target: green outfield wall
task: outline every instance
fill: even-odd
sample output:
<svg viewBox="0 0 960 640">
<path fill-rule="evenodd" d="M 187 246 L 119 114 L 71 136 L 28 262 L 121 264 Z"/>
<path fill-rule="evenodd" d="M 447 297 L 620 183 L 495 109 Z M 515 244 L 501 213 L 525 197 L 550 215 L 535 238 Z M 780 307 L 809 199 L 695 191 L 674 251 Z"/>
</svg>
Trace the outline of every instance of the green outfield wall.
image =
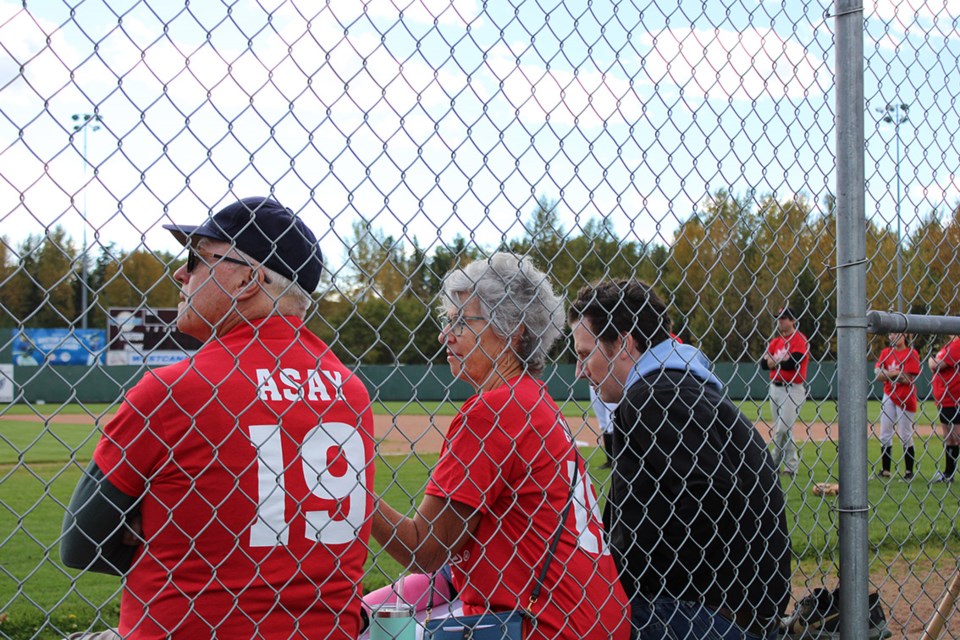
<svg viewBox="0 0 960 640">
<path fill-rule="evenodd" d="M 111 403 L 143 376 L 147 368 L 135 366 L 44 366 L 14 366 L 15 402 L 79 403 Z M 375 399 L 385 401 L 432 401 L 446 399 L 461 401 L 473 394 L 471 388 L 463 382 L 453 380 L 447 365 L 361 366 L 358 371 Z M 715 365 L 715 374 L 726 384 L 730 398 L 761 401 L 766 398 L 768 374 L 751 363 L 720 362 Z M 575 380 L 575 368 L 572 364 L 548 368 L 545 374 L 550 394 L 557 400 L 572 398 L 581 400 L 589 398 L 586 382 Z M 836 364 L 832 362 L 811 363 L 809 371 L 808 397 L 813 400 L 837 399 Z M 922 400 L 930 395 L 930 374 L 925 370 L 918 381 L 918 390 Z M 873 384 L 873 398 L 879 399 L 881 390 L 880 384 Z M 864 363 L 864 376 L 872 376 L 869 363 Z"/>
</svg>

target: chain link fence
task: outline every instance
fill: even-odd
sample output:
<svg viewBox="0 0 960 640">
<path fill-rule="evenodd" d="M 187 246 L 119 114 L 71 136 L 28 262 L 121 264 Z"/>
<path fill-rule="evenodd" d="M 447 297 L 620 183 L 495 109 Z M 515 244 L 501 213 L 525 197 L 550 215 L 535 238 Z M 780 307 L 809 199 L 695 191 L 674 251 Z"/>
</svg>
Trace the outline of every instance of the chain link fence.
<svg viewBox="0 0 960 640">
<path fill-rule="evenodd" d="M 640 277 L 666 299 L 675 335 L 707 354 L 728 392 L 768 442 L 775 430 L 768 373 L 760 365 L 776 332 L 779 309 L 790 306 L 810 345 L 806 395 L 791 431 L 800 451 L 795 474 L 782 476 L 793 555 L 791 584 L 795 600 L 839 581 L 838 511 L 828 486 L 838 482 L 838 234 L 837 191 L 863 191 L 866 213 L 866 308 L 920 315 L 957 316 L 960 235 L 959 112 L 960 11 L 952 3 L 875 1 L 862 8 L 865 183 L 838 186 L 834 8 L 830 3 L 479 3 L 471 1 L 174 3 L 152 0 L 0 3 L 0 402 L 0 636 L 52 637 L 118 623 L 120 580 L 65 568 L 58 555 L 64 510 L 123 394 L 155 366 L 176 361 L 199 345 L 172 333 L 186 252 L 162 224 L 197 224 L 239 197 L 272 195 L 316 232 L 327 266 L 305 323 L 370 391 L 378 452 L 376 492 L 412 516 L 457 409 L 474 391 L 450 373 L 436 316 L 442 280 L 452 269 L 502 250 L 528 256 L 569 304 L 582 285 L 605 278 Z M 875 334 L 855 361 L 871 384 L 867 408 L 869 525 L 859 548 L 867 550 L 870 591 L 879 591 L 893 637 L 918 638 L 957 572 L 958 506 L 956 485 L 932 482 L 946 459 L 928 363 L 948 343 L 945 335 L 916 335 L 918 402 L 913 426 L 914 478 L 905 481 L 905 448 L 880 436 L 881 386 L 874 373 L 888 336 Z M 552 352 L 543 378 L 579 444 L 602 505 L 609 482 L 598 424 L 567 331 Z M 407 570 L 371 540 L 361 579 L 364 592 L 387 585 Z M 960 615 L 951 615 L 942 637 L 960 637 Z M 885 446 L 892 459 L 889 478 L 882 473 Z"/>
</svg>

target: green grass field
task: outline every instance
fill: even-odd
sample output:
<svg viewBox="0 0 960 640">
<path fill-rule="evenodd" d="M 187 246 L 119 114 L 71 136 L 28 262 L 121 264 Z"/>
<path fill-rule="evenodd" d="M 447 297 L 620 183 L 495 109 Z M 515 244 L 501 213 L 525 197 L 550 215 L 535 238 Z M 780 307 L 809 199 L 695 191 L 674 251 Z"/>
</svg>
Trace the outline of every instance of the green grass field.
<svg viewBox="0 0 960 640">
<path fill-rule="evenodd" d="M 117 622 L 119 579 L 95 574 L 81 575 L 60 565 L 57 545 L 64 506 L 91 455 L 97 436 L 88 425 L 64 424 L 56 416 L 88 413 L 98 417 L 111 408 L 104 405 L 81 408 L 73 406 L 0 407 L 0 463 L 0 557 L 0 636 L 14 638 L 56 638 L 94 623 L 112 625 Z M 936 471 L 943 453 L 939 437 L 916 440 L 920 476 L 913 482 L 869 480 L 871 558 L 885 558 L 920 550 L 933 557 L 960 544 L 957 528 L 960 486 L 928 485 L 926 479 Z M 835 442 L 807 442 L 801 449 L 803 471 L 787 486 L 788 518 L 795 557 L 804 577 L 837 563 L 837 527 L 836 498 L 818 498 L 809 491 L 814 482 L 837 481 L 837 448 Z M 436 455 L 418 457 L 388 456 L 378 460 L 376 489 L 391 505 L 402 510 L 417 505 Z M 400 574 L 402 568 L 373 545 L 364 584 L 366 590 L 382 586 Z M 448 403 L 416 404 L 392 403 L 375 409 L 382 412 L 453 414 L 457 407 Z M 835 403 L 816 404 L 808 402 L 802 419 L 830 422 L 836 419 Z M 600 494 L 604 491 L 608 473 L 599 468 L 604 453 L 591 449 L 583 449 Z M 16 420 L 16 416 L 34 416 L 37 408 L 50 418 L 44 422 Z M 747 402 L 744 411 L 755 420 L 766 408 Z M 569 416 L 582 415 L 585 406 L 572 404 L 562 407 Z M 879 459 L 879 444 L 872 438 L 869 443 L 870 460 Z M 874 417 L 879 408 L 871 405 L 870 414 Z"/>
</svg>

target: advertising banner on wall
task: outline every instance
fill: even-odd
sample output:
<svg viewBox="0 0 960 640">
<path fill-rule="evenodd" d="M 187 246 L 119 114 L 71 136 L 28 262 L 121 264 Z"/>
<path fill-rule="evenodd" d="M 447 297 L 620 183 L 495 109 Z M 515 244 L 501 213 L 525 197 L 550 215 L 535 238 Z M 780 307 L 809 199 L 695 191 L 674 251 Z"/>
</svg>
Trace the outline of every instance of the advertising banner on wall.
<svg viewBox="0 0 960 640">
<path fill-rule="evenodd" d="M 13 364 L 0 364 L 0 402 L 4 402 L 8 403 L 13 401 L 14 395 L 14 373 Z"/>
<path fill-rule="evenodd" d="M 142 308 L 112 308 L 108 309 L 107 346 L 106 364 L 111 365 L 165 365 L 174 363 L 188 357 L 202 345 L 199 341 L 178 331 L 176 327 L 177 308 L 160 308 L 154 309 Z"/>
<path fill-rule="evenodd" d="M 22 329 L 13 337 L 12 352 L 13 364 L 17 366 L 37 366 L 46 364 L 59 365 L 91 365 L 103 361 L 103 352 L 106 341 L 106 332 L 98 329 Z"/>
</svg>

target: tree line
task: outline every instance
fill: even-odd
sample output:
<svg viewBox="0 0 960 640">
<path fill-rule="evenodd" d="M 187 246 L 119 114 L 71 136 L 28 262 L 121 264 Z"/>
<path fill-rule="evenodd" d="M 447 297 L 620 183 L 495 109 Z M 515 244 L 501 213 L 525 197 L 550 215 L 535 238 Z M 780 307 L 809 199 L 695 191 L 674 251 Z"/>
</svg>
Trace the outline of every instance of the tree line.
<svg viewBox="0 0 960 640">
<path fill-rule="evenodd" d="M 813 358 L 833 361 L 836 356 L 836 212 L 832 196 L 818 205 L 802 195 L 780 200 L 774 195 L 733 194 L 723 189 L 705 198 L 669 237 L 646 242 L 617 232 L 608 220 L 596 218 L 564 226 L 560 202 L 541 197 L 519 236 L 487 247 L 461 236 L 425 249 L 415 237 L 392 237 L 365 220 L 356 221 L 347 240 L 348 264 L 325 276 L 307 325 L 330 344 L 347 364 L 418 364 L 443 361 L 434 314 L 442 279 L 449 270 L 500 249 L 527 255 L 548 274 L 569 301 L 583 285 L 601 278 L 637 277 L 652 284 L 670 304 L 675 333 L 716 360 L 747 361 L 759 359 L 775 326 L 774 313 L 786 303 L 799 312 L 801 329 L 809 336 Z M 83 265 L 75 243 L 59 226 L 42 235 L 31 235 L 16 246 L 0 237 L 0 328 L 46 328 L 81 327 L 84 312 L 89 328 L 104 328 L 109 307 L 176 307 L 179 289 L 171 274 L 184 261 L 176 255 L 139 248 L 127 251 L 111 244 L 102 247 L 92 264 Z M 902 287 L 908 313 L 956 315 L 960 311 L 956 289 L 960 267 L 960 203 L 945 215 L 935 210 L 913 223 L 903 238 L 881 224 L 867 223 L 867 308 L 893 311 L 897 298 L 896 257 L 898 246 L 903 267 Z M 561 363 L 574 361 L 565 343 L 556 354 Z M 82 308 L 84 286 L 88 305 Z"/>
</svg>

